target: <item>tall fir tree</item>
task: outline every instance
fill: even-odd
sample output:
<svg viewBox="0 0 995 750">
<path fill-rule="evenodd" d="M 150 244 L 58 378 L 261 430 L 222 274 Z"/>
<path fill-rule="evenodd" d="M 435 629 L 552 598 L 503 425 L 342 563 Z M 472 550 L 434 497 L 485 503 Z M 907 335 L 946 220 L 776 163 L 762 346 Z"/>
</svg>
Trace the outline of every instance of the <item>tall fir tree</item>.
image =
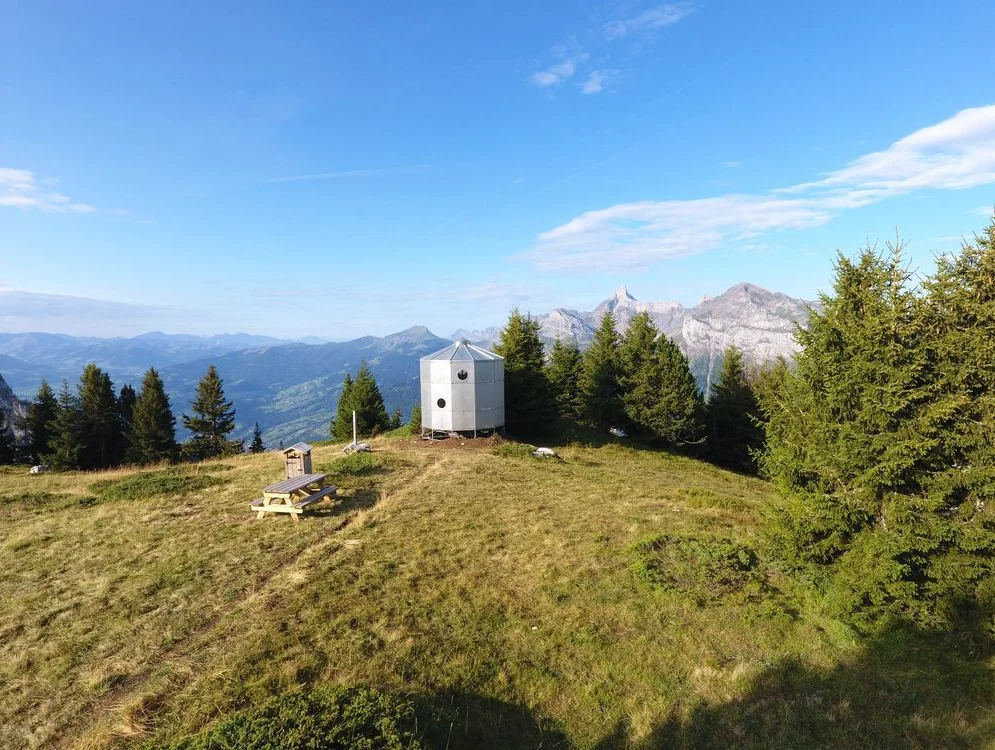
<svg viewBox="0 0 995 750">
<path fill-rule="evenodd" d="M 647 364 L 649 379 L 642 386 L 646 394 L 657 393 L 656 398 L 648 398 L 641 414 L 641 426 L 652 438 L 673 448 L 684 449 L 700 444 L 704 438 L 704 411 L 703 400 L 693 375 L 687 358 L 674 341 L 663 335 L 656 339 L 652 357 Z"/>
<path fill-rule="evenodd" d="M 624 409 L 622 403 L 619 379 L 619 339 L 613 314 L 609 310 L 604 316 L 595 332 L 593 342 L 583 355 L 579 386 L 581 412 L 587 422 L 600 429 L 605 429 L 620 425 L 624 419 Z"/>
<path fill-rule="evenodd" d="M 117 459 L 118 463 L 125 461 L 132 442 L 131 433 L 134 406 L 137 399 L 137 393 L 130 384 L 125 384 L 120 388 L 117 399 L 119 424 L 120 424 L 121 436 Z"/>
<path fill-rule="evenodd" d="M 138 463 L 145 464 L 176 460 L 178 451 L 175 434 L 175 418 L 162 380 L 154 368 L 149 368 L 144 374 L 140 390 L 133 407 L 129 440 L 128 460 Z"/>
<path fill-rule="evenodd" d="M 756 393 L 748 375 L 743 353 L 734 346 L 726 349 L 723 356 L 723 364 L 717 381 L 713 384 L 706 408 L 706 419 L 708 427 L 708 453 L 711 460 L 718 465 L 743 473 L 756 473 L 755 454 L 762 450 L 764 438 L 763 429 L 760 425 L 760 409 Z"/>
<path fill-rule="evenodd" d="M 67 381 L 63 381 L 58 394 L 55 416 L 50 425 L 49 453 L 41 455 L 42 462 L 58 469 L 76 469 L 80 467 L 81 441 L 81 417 L 78 399 L 70 387 Z"/>
<path fill-rule="evenodd" d="M 26 434 L 26 450 L 29 460 L 36 463 L 41 461 L 43 456 L 51 453 L 51 442 L 53 429 L 58 407 L 56 395 L 50 385 L 43 380 L 34 399 L 29 405 L 25 415 L 18 426 Z"/>
<path fill-rule="evenodd" d="M 182 426 L 193 434 L 182 446 L 183 455 L 192 460 L 202 460 L 241 453 L 243 446 L 243 441 L 232 441 L 227 438 L 235 427 L 235 409 L 232 402 L 226 399 L 222 380 L 219 376 L 214 365 L 210 365 L 207 372 L 199 382 L 195 399 L 191 404 L 192 415 L 182 415 Z"/>
<path fill-rule="evenodd" d="M 262 432 L 257 421 L 254 426 L 252 439 L 249 448 L 249 452 L 253 454 L 261 453 L 265 451 L 265 447 L 262 436 Z"/>
<path fill-rule="evenodd" d="M 371 436 L 390 429 L 390 418 L 387 413 L 381 393 L 375 379 L 365 361 L 362 361 L 354 380 L 347 375 L 343 385 L 343 392 L 337 407 L 336 418 L 332 426 L 334 438 L 338 440 L 352 440 L 352 412 L 356 411 L 356 422 L 357 436 Z"/>
<path fill-rule="evenodd" d="M 993 367 L 984 356 L 973 370 L 969 350 L 995 335 L 989 303 L 995 300 L 995 260 L 988 251 L 964 252 L 964 264 L 941 262 L 936 275 L 917 290 L 896 244 L 889 258 L 866 249 L 856 261 L 838 257 L 833 295 L 823 295 L 821 311 L 812 311 L 808 330 L 800 330 L 796 373 L 787 379 L 779 403 L 761 402 L 767 418 L 767 449 L 761 461 L 765 471 L 789 497 L 777 513 L 776 538 L 795 558 L 826 567 L 828 604 L 859 627 L 882 617 L 900 615 L 930 627 L 951 627 L 967 601 L 972 608 L 988 602 L 991 632 L 995 636 L 995 522 L 989 510 L 993 475 L 990 423 L 983 424 L 995 387 L 977 377 Z M 975 259 L 987 270 L 973 274 Z"/>
<path fill-rule="evenodd" d="M 549 434 L 555 427 L 556 405 L 545 369 L 545 352 L 540 338 L 538 321 L 515 308 L 511 311 L 508 322 L 502 331 L 494 348 L 495 352 L 504 359 L 505 396 L 505 428 L 509 433 L 519 436 L 537 436 Z"/>
<path fill-rule="evenodd" d="M 560 416 L 568 420 L 578 421 L 582 418 L 580 400 L 579 384 L 582 367 L 582 357 L 578 345 L 573 341 L 565 343 L 558 337 L 554 342 L 546 372 L 557 406 Z"/>
<path fill-rule="evenodd" d="M 352 413 L 355 407 L 352 400 L 353 380 L 350 372 L 346 372 L 343 381 L 342 389 L 336 407 L 336 415 L 330 424 L 330 434 L 334 440 L 343 441 L 351 441 L 353 436 L 353 428 Z"/>
<path fill-rule="evenodd" d="M 109 375 L 91 362 L 85 366 L 78 388 L 78 395 L 80 415 L 81 448 L 80 461 L 81 468 L 105 468 L 114 465 L 119 454 L 122 436 L 118 407 L 113 385 Z"/>
<path fill-rule="evenodd" d="M 416 404 L 412 410 L 411 417 L 409 421 L 409 425 L 412 433 L 420 432 L 422 427 L 422 410 L 420 404 Z"/>
<path fill-rule="evenodd" d="M 14 437 L 14 420 L 2 412 L 0 412 L 0 465 L 13 464 L 17 456 L 17 452 Z"/>
</svg>

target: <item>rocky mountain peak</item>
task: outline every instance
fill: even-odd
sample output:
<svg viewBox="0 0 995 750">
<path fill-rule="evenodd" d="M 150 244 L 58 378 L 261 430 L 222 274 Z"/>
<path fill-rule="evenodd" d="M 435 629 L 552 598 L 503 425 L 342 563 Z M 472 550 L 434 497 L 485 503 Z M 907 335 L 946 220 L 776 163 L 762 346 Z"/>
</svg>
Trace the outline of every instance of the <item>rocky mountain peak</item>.
<svg viewBox="0 0 995 750">
<path fill-rule="evenodd" d="M 616 289 L 612 298 L 615 302 L 632 301 L 636 301 L 636 298 L 629 293 L 627 286 L 623 284 Z"/>
</svg>

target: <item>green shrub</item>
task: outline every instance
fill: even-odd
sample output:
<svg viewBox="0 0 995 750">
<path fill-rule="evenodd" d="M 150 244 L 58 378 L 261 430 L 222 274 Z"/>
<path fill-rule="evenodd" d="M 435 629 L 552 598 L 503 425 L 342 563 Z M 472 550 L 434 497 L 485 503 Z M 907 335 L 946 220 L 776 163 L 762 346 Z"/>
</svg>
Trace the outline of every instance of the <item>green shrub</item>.
<svg viewBox="0 0 995 750">
<path fill-rule="evenodd" d="M 335 483 L 350 478 L 367 476 L 382 473 L 388 470 L 390 463 L 389 459 L 381 453 L 354 453 L 339 458 L 330 463 L 321 466 L 316 470 L 326 474 L 328 481 Z"/>
<path fill-rule="evenodd" d="M 100 481 L 91 485 L 91 489 L 103 500 L 134 500 L 169 495 L 186 494 L 223 483 L 222 479 L 208 474 L 190 474 L 177 469 L 168 469 L 161 471 L 139 473 L 118 479 Z"/>
<path fill-rule="evenodd" d="M 509 458 L 534 458 L 533 454 L 537 447 L 528 443 L 512 442 L 503 442 L 494 449 L 494 453 L 499 456 Z"/>
<path fill-rule="evenodd" d="M 413 705 L 372 689 L 336 687 L 281 694 L 260 706 L 236 713 L 202 734 L 161 747 L 170 750 L 416 750 L 422 747 L 415 733 L 415 718 Z"/>
<path fill-rule="evenodd" d="M 683 536 L 666 534 L 652 537 L 636 546 L 637 557 L 636 572 L 657 588 L 678 594 L 700 605 L 717 602 L 732 594 L 763 588 L 763 579 L 755 552 L 749 547 L 729 539 L 702 534 Z"/>
</svg>

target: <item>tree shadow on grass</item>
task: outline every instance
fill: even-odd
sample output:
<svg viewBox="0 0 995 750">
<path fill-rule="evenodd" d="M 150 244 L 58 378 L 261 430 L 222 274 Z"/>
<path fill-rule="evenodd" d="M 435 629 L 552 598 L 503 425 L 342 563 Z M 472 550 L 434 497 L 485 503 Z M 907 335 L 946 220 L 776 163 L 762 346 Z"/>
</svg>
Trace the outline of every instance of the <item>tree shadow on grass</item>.
<svg viewBox="0 0 995 750">
<path fill-rule="evenodd" d="M 537 718 L 525 707 L 470 693 L 447 691 L 416 699 L 416 708 L 425 746 L 434 750 L 455 750 L 464 749 L 482 750 L 511 748 L 553 750 L 571 748 L 570 742 L 554 722 Z"/>
<path fill-rule="evenodd" d="M 860 656 L 850 663 L 826 669 L 806 667 L 792 660 L 782 661 L 756 677 L 743 696 L 726 703 L 699 705 L 684 721 L 676 717 L 636 742 L 624 722 L 598 745 L 598 750 L 619 748 L 845 748 L 974 748 L 990 746 L 995 738 L 995 669 L 977 649 L 977 640 L 927 633 L 899 625 L 869 639 Z"/>
<path fill-rule="evenodd" d="M 379 492 L 374 489 L 361 489 L 359 490 L 350 490 L 345 494 L 332 498 L 332 503 L 327 505 L 325 501 L 315 503 L 304 516 L 304 520 L 311 518 L 334 518 L 358 511 L 374 507 L 379 500 Z"/>
</svg>

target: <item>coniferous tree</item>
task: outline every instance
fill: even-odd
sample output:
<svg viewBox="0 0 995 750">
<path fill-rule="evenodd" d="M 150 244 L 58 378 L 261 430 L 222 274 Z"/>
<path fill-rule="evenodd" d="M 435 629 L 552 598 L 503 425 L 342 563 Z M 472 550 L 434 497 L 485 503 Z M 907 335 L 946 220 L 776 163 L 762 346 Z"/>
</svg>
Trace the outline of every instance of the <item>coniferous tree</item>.
<svg viewBox="0 0 995 750">
<path fill-rule="evenodd" d="M 662 383 L 659 378 L 659 360 L 656 356 L 658 331 L 646 311 L 635 313 L 620 341 L 618 360 L 619 364 L 618 375 L 623 408 L 629 429 L 642 433 L 646 437 L 654 437 L 654 432 L 648 425 L 648 413 L 660 399 Z"/>
<path fill-rule="evenodd" d="M 764 436 L 760 421 L 760 411 L 756 394 L 748 376 L 743 354 L 737 347 L 729 347 L 724 351 L 723 364 L 717 382 L 713 383 L 706 409 L 706 419 L 708 427 L 708 452 L 712 461 L 723 467 L 746 473 L 756 473 L 755 454 L 762 448 Z"/>
<path fill-rule="evenodd" d="M 398 406 L 394 411 L 391 416 L 390 421 L 390 429 L 395 430 L 399 429 L 403 424 L 403 415 L 401 410 Z"/>
<path fill-rule="evenodd" d="M 121 438 L 119 442 L 117 461 L 119 463 L 126 459 L 132 442 L 131 429 L 134 407 L 137 397 L 136 390 L 129 384 L 125 384 L 120 388 L 117 399 L 118 409 L 118 415 L 121 433 Z"/>
<path fill-rule="evenodd" d="M 14 463 L 17 454 L 13 431 L 13 420 L 8 418 L 3 412 L 0 412 L 0 465 L 4 465 Z"/>
<path fill-rule="evenodd" d="M 556 405 L 545 369 L 545 352 L 540 338 L 538 321 L 515 308 L 511 311 L 508 322 L 502 331 L 493 350 L 504 359 L 505 397 L 505 429 L 513 435 L 531 436 L 548 434 L 553 428 L 556 411 Z"/>
<path fill-rule="evenodd" d="M 249 448 L 249 452 L 255 454 L 261 453 L 265 451 L 265 447 L 262 436 L 262 432 L 257 421 L 254 426 L 252 439 Z"/>
<path fill-rule="evenodd" d="M 49 452 L 41 456 L 42 462 L 59 469 L 79 469 L 81 448 L 81 418 L 78 399 L 67 382 L 63 381 L 58 394 L 56 412 L 49 429 Z"/>
<path fill-rule="evenodd" d="M 243 441 L 229 441 L 228 436 L 235 428 L 235 409 L 232 402 L 226 399 L 222 379 L 218 376 L 215 366 L 211 365 L 203 378 L 199 382 L 195 400 L 191 404 L 192 416 L 183 415 L 182 419 L 183 427 L 193 434 L 183 445 L 183 454 L 193 460 L 201 460 L 240 453 L 243 448 Z"/>
<path fill-rule="evenodd" d="M 341 441 L 351 441 L 353 436 L 353 430 L 352 413 L 355 408 L 352 397 L 353 381 L 350 373 L 346 372 L 343 382 L 342 390 L 336 408 L 336 415 L 331 424 L 330 431 L 333 439 Z"/>
<path fill-rule="evenodd" d="M 42 456 L 51 453 L 51 439 L 58 406 L 56 395 L 50 385 L 43 380 L 33 401 L 29 405 L 26 413 L 18 426 L 26 433 L 26 449 L 30 462 L 41 462 Z"/>
<path fill-rule="evenodd" d="M 704 409 L 703 402 L 687 358 L 676 343 L 663 334 L 656 340 L 652 357 L 647 364 L 648 380 L 641 385 L 646 393 L 656 392 L 656 398 L 647 400 L 645 409 L 641 413 L 641 426 L 652 438 L 675 448 L 685 448 L 702 442 L 704 435 Z"/>
<path fill-rule="evenodd" d="M 91 362 L 84 369 L 78 388 L 81 440 L 80 464 L 82 468 L 106 468 L 114 464 L 119 452 L 121 441 L 121 428 L 117 401 L 112 382 L 108 374 Z"/>
<path fill-rule="evenodd" d="M 409 425 L 412 432 L 420 432 L 422 427 L 422 410 L 420 404 L 417 404 L 413 407 Z"/>
<path fill-rule="evenodd" d="M 579 383 L 582 366 L 582 356 L 576 342 L 563 343 L 558 337 L 554 342 L 546 372 L 561 417 L 575 421 L 581 419 Z"/>
<path fill-rule="evenodd" d="M 128 459 L 134 462 L 145 464 L 176 460 L 177 454 L 177 445 L 175 437 L 175 419 L 162 381 L 155 368 L 149 368 L 144 375 L 139 393 L 134 404 L 132 413 Z"/>
<path fill-rule="evenodd" d="M 363 360 L 354 380 L 347 375 L 343 385 L 343 392 L 338 404 L 336 417 L 332 430 L 333 437 L 338 440 L 352 440 L 352 412 L 356 411 L 356 422 L 357 436 L 365 436 L 377 434 L 390 428 L 390 418 L 387 413 L 381 393 L 375 379 L 364 360 Z"/>
<path fill-rule="evenodd" d="M 618 425 L 623 421 L 624 416 L 619 379 L 619 337 L 616 330 L 614 317 L 610 311 L 605 313 L 596 332 L 592 343 L 583 356 L 579 385 L 581 411 L 585 419 L 596 428 L 605 429 Z"/>
<path fill-rule="evenodd" d="M 925 284 L 925 295 L 913 286 L 898 245 L 889 259 L 866 249 L 855 262 L 839 256 L 833 293 L 822 297 L 822 310 L 811 312 L 809 330 L 800 330 L 796 373 L 787 377 L 777 400 L 762 399 L 767 423 L 767 448 L 762 459 L 763 470 L 790 496 L 778 513 L 777 540 L 798 559 L 824 566 L 828 574 L 827 600 L 836 611 L 859 625 L 897 613 L 930 626 L 949 626 L 959 618 L 957 602 L 995 605 L 991 584 L 995 570 L 995 523 L 988 510 L 995 470 L 991 456 L 991 401 L 995 387 L 978 375 L 993 367 L 983 348 L 995 333 L 990 305 L 995 298 L 995 255 L 980 247 L 964 253 L 964 262 L 941 262 L 936 275 Z M 973 361 L 973 346 L 981 346 L 982 357 Z"/>
</svg>

